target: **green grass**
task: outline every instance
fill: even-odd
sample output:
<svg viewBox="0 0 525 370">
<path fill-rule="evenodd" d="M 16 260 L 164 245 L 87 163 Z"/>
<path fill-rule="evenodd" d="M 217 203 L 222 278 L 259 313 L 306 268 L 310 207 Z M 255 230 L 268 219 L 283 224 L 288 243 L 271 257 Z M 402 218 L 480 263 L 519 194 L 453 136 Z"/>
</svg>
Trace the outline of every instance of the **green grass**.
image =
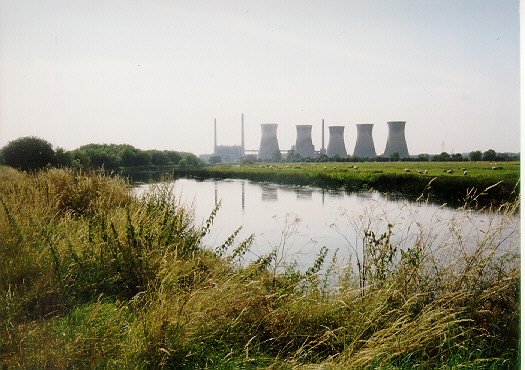
<svg viewBox="0 0 525 370">
<path fill-rule="evenodd" d="M 369 162 L 353 163 L 334 162 L 330 163 L 259 163 L 251 165 L 225 165 L 196 170 L 175 170 L 175 176 L 190 176 L 200 178 L 240 178 L 256 181 L 266 181 L 283 184 L 307 185 L 351 191 L 376 190 L 388 193 L 396 193 L 414 199 L 424 194 L 431 201 L 442 203 L 447 202 L 453 205 L 460 205 L 468 195 L 478 194 L 490 187 L 482 199 L 485 205 L 515 199 L 517 195 L 519 177 L 519 162 L 490 163 L 486 162 Z M 452 174 L 446 171 L 452 169 Z M 463 169 L 468 172 L 465 176 Z"/>
<path fill-rule="evenodd" d="M 353 271 L 347 260 L 330 259 L 323 248 L 314 266 L 303 272 L 294 264 L 282 265 L 278 258 L 282 244 L 252 263 L 241 262 L 251 240 L 228 239 L 223 245 L 203 245 L 203 236 L 212 228 L 214 211 L 205 225 L 195 225 L 192 210 L 179 206 L 168 183 L 159 184 L 138 199 L 131 196 L 128 183 L 99 174 L 52 169 L 31 175 L 0 167 L 0 365 L 11 367 L 127 367 L 232 368 L 254 367 L 273 368 L 352 368 L 375 367 L 406 368 L 478 367 L 483 368 L 517 368 L 519 361 L 519 256 L 516 244 L 502 251 L 501 240 L 520 231 L 515 214 L 518 202 L 501 204 L 482 233 L 467 240 L 452 233 L 440 244 L 435 243 L 433 224 L 401 239 L 413 244 L 397 245 L 386 234 L 378 235 L 376 230 L 364 229 L 363 241 L 367 256 L 360 271 Z M 453 227 L 460 228 L 469 224 L 469 217 L 459 212 Z"/>
</svg>

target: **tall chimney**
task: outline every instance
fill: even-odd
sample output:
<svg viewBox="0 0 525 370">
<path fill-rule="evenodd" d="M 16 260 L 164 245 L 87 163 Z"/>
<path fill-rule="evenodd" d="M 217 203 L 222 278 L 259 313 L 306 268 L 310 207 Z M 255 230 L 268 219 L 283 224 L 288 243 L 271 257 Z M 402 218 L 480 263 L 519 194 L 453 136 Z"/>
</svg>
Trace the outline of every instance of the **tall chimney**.
<svg viewBox="0 0 525 370">
<path fill-rule="evenodd" d="M 261 140 L 258 154 L 258 158 L 263 160 L 272 159 L 274 151 L 279 150 L 279 147 L 276 133 L 277 131 L 278 124 L 261 124 Z"/>
<path fill-rule="evenodd" d="M 324 119 L 322 119 L 322 146 L 320 152 L 322 154 L 326 154 L 325 141 L 325 128 Z"/>
<path fill-rule="evenodd" d="M 312 143 L 311 130 L 312 132 L 312 125 L 296 125 L 297 133 L 295 148 L 296 153 L 302 157 L 309 158 L 313 158 L 315 155 L 315 151 L 314 146 Z"/>
<path fill-rule="evenodd" d="M 406 121 L 391 121 L 387 122 L 389 129 L 388 137 L 386 147 L 384 152 L 384 156 L 389 156 L 395 152 L 399 153 L 400 158 L 405 158 L 409 157 L 409 154 L 405 137 L 405 127 Z"/>
<path fill-rule="evenodd" d="M 216 154 L 217 154 L 217 132 L 216 119 L 214 119 L 214 148 L 213 153 Z"/>
<path fill-rule="evenodd" d="M 357 137 L 353 155 L 366 158 L 372 158 L 376 157 L 376 153 L 373 139 L 372 134 L 373 124 L 356 124 L 357 132 Z"/>
<path fill-rule="evenodd" d="M 241 117 L 241 157 L 244 157 L 245 155 L 245 149 L 244 132 L 244 116 L 242 112 Z"/>
<path fill-rule="evenodd" d="M 345 126 L 329 126 L 329 141 L 327 151 L 327 156 L 331 157 L 338 155 L 341 157 L 346 157 L 347 153 L 344 141 L 344 130 Z"/>
</svg>

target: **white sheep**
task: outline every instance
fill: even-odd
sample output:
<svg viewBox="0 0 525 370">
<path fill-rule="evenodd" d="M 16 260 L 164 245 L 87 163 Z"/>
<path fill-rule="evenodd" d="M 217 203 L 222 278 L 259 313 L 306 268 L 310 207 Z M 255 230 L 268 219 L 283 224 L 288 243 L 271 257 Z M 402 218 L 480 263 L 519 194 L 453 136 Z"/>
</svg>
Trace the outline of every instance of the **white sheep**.
<svg viewBox="0 0 525 370">
<path fill-rule="evenodd" d="M 465 169 L 463 172 L 464 175 L 467 175 L 468 173 L 467 169 L 466 171 Z"/>
<path fill-rule="evenodd" d="M 411 172 L 410 169 L 406 168 L 403 170 L 406 172 Z"/>
<path fill-rule="evenodd" d="M 428 174 L 428 170 L 426 170 L 425 169 L 424 174 Z"/>
</svg>

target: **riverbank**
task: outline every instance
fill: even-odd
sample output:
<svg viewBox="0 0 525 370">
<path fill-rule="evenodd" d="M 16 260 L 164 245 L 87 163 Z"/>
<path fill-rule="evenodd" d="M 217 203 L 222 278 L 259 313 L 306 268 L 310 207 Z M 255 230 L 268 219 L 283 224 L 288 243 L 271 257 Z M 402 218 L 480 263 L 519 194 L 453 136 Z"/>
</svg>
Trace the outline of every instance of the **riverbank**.
<svg viewBox="0 0 525 370">
<path fill-rule="evenodd" d="M 248 165 L 222 165 L 200 169 L 174 170 L 175 177 L 189 177 L 201 179 L 212 178 L 222 179 L 235 178 L 293 185 L 306 185 L 331 189 L 343 189 L 347 191 L 362 191 L 375 190 L 386 193 L 401 195 L 410 199 L 424 198 L 437 203 L 448 203 L 455 206 L 462 205 L 465 201 L 474 199 L 482 205 L 492 205 L 515 200 L 519 192 L 519 162 L 493 163 L 483 162 L 389 162 L 335 163 L 260 163 Z M 483 197 L 475 197 L 483 192 Z"/>
<path fill-rule="evenodd" d="M 501 251 L 501 241 L 520 230 L 511 224 L 516 217 L 502 217 L 498 223 L 491 222 L 473 249 L 465 249 L 465 241 L 451 233 L 443 244 L 433 245 L 433 228 L 416 230 L 410 245 L 391 244 L 391 226 L 384 235 L 363 227 L 363 247 L 367 255 L 356 272 L 334 259 L 326 261 L 327 251 L 321 247 L 315 265 L 302 272 L 296 265 L 279 263 L 281 245 L 273 246 L 271 252 L 245 267 L 240 262 L 252 242 L 232 237 L 217 245 L 204 245 L 203 238 L 213 227 L 213 213 L 204 225 L 196 225 L 191 210 L 180 206 L 167 183 L 157 184 L 139 198 L 132 197 L 125 180 L 100 174 L 52 169 L 32 175 L 0 166 L 0 323 L 0 365 L 11 367 L 188 367 L 247 367 L 292 368 L 303 365 L 331 368 L 485 366 L 495 368 L 516 368 L 519 363 L 519 265 L 518 245 Z M 514 215 L 517 203 L 502 205 L 498 215 Z M 454 226 L 460 228 L 468 219 L 456 219 Z"/>
</svg>

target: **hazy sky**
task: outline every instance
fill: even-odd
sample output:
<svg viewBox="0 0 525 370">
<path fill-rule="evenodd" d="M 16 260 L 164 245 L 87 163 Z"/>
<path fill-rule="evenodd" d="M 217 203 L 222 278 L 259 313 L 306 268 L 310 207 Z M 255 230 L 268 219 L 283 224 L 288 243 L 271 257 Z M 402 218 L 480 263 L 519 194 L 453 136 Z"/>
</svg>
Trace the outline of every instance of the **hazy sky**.
<svg viewBox="0 0 525 370">
<path fill-rule="evenodd" d="M 281 149 L 289 149 L 295 142 L 297 124 L 313 124 L 313 142 L 317 151 L 321 144 L 321 119 L 328 125 L 345 125 L 346 151 L 353 153 L 357 123 L 374 123 L 374 139 L 377 153 L 384 152 L 387 136 L 387 120 L 406 120 L 406 136 L 410 153 L 465 152 L 492 148 L 499 152 L 520 150 L 519 34 L 519 2 L 504 0 L 277 0 L 211 1 L 143 0 L 72 1 L 68 0 L 0 0 L 0 147 L 21 136 L 39 136 L 56 146 L 72 150 L 87 143 L 127 143 L 142 149 L 171 149 L 201 154 L 213 151 L 213 119 L 217 119 L 219 145 L 240 144 L 241 112 L 245 118 L 246 148 L 259 148 L 261 123 L 279 123 L 278 138 Z"/>
</svg>

